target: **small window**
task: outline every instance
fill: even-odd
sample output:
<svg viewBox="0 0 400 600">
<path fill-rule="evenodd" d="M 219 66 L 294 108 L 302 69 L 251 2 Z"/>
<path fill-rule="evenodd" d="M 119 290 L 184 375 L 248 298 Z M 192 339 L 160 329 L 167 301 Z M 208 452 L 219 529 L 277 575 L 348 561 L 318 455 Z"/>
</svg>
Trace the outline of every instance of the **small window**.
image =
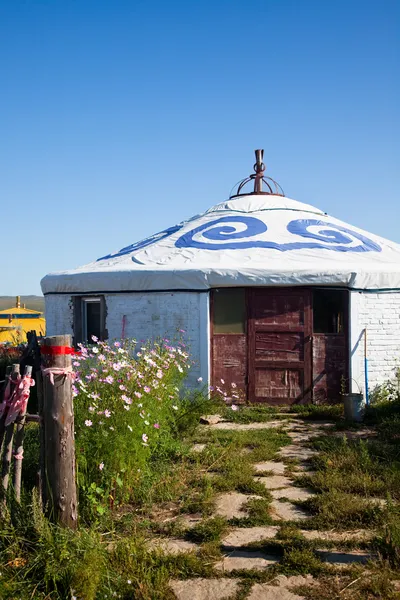
<svg viewBox="0 0 400 600">
<path fill-rule="evenodd" d="M 347 298 L 347 292 L 339 290 L 314 290 L 313 295 L 313 329 L 314 333 L 327 334 L 337 334 L 344 333 L 345 327 L 344 317 Z"/>
<path fill-rule="evenodd" d="M 228 288 L 224 289 L 215 289 L 213 295 L 213 328 L 214 334 L 244 334 L 246 329 L 246 313 L 245 290 L 241 288 Z"/>
<path fill-rule="evenodd" d="M 74 325 L 74 337 L 75 343 L 79 342 L 88 343 L 92 343 L 92 336 L 96 336 L 100 340 L 105 339 L 105 302 L 103 296 L 95 297 L 88 296 L 86 297 L 75 297 Z"/>
</svg>

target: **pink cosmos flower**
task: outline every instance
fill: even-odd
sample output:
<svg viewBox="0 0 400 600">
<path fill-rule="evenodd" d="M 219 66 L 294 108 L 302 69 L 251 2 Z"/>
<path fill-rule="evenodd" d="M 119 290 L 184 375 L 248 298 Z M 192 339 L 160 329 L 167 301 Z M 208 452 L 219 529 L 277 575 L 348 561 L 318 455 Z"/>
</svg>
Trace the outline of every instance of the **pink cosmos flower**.
<svg viewBox="0 0 400 600">
<path fill-rule="evenodd" d="M 132 399 L 126 396 L 127 395 L 122 395 L 121 397 L 123 401 L 127 404 L 132 404 Z"/>
<path fill-rule="evenodd" d="M 154 428 L 159 429 L 160 427 L 161 426 L 157 423 L 156 422 L 153 426 Z"/>
<path fill-rule="evenodd" d="M 98 356 L 98 360 L 101 362 L 105 362 L 106 361 L 106 357 L 102 354 L 99 354 Z"/>
<path fill-rule="evenodd" d="M 92 351 L 94 354 L 98 354 L 99 353 L 99 349 L 96 347 L 94 347 L 93 346 Z"/>
<path fill-rule="evenodd" d="M 126 387 L 125 386 L 121 384 L 120 386 L 119 384 L 119 389 L 122 391 L 126 391 Z"/>
<path fill-rule="evenodd" d="M 92 426 L 92 421 L 88 419 L 86 420 L 85 421 L 85 425 L 88 427 Z"/>
<path fill-rule="evenodd" d="M 116 348 L 120 348 L 121 347 L 121 343 L 117 341 L 115 343 L 114 341 L 114 345 Z"/>
<path fill-rule="evenodd" d="M 78 361 L 74 361 L 73 364 L 73 366 L 78 367 L 80 366 L 80 363 Z"/>
<path fill-rule="evenodd" d="M 91 336 L 92 341 L 96 343 L 97 341 L 98 343 L 98 337 L 97 337 L 94 335 Z"/>
<path fill-rule="evenodd" d="M 159 369 L 156 374 L 157 378 L 161 379 L 163 376 L 163 371 L 162 373 L 161 369 Z"/>
<path fill-rule="evenodd" d="M 150 393 L 151 390 L 150 387 L 146 386 L 143 387 L 145 388 L 143 388 L 146 393 Z"/>
<path fill-rule="evenodd" d="M 139 392 L 135 391 L 134 394 L 137 398 L 141 398 L 142 396 L 143 395 Z"/>
<path fill-rule="evenodd" d="M 102 461 L 99 465 L 99 469 L 101 472 L 104 468 L 104 464 Z"/>
<path fill-rule="evenodd" d="M 111 417 L 111 413 L 107 408 L 104 412 L 105 417 L 109 418 Z"/>
<path fill-rule="evenodd" d="M 89 412 L 91 413 L 95 412 L 95 408 L 93 406 L 89 406 L 88 409 Z"/>
<path fill-rule="evenodd" d="M 145 433 L 143 434 L 142 435 L 142 441 L 145 443 L 147 443 L 148 439 L 148 437 Z"/>
<path fill-rule="evenodd" d="M 114 378 L 113 377 L 109 375 L 110 376 L 108 376 L 105 378 L 105 382 L 111 384 L 114 382 Z"/>
</svg>

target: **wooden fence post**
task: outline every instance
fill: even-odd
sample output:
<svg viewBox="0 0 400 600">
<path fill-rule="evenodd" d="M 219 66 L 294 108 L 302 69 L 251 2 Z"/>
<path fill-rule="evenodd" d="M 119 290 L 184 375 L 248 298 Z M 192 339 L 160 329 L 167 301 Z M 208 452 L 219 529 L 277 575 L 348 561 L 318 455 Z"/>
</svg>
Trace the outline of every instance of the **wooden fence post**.
<svg viewBox="0 0 400 600">
<path fill-rule="evenodd" d="M 14 431 L 14 423 L 11 423 L 5 430 L 4 445 L 2 457 L 2 470 L 1 474 L 2 482 L 2 488 L 3 502 L 6 503 L 6 495 L 8 488 L 9 479 L 12 455 Z M 13 364 L 11 374 L 11 381 L 17 381 L 20 373 L 20 364 Z M 12 390 L 15 386 L 13 385 Z"/>
<path fill-rule="evenodd" d="M 72 339 L 70 335 L 44 337 L 42 348 L 43 374 L 43 420 L 45 444 L 45 457 L 48 510 L 49 516 L 56 522 L 74 529 L 77 527 L 77 502 L 75 468 L 74 424 L 72 389 L 72 361 L 67 349 L 71 347 Z"/>
<path fill-rule="evenodd" d="M 18 416 L 15 422 L 16 426 L 15 437 L 14 463 L 13 480 L 13 485 L 15 498 L 18 503 L 20 502 L 21 494 L 22 463 L 23 455 L 23 444 L 25 432 L 25 423 L 27 406 Z M 32 366 L 26 366 L 25 369 L 24 376 L 31 378 L 32 373 Z"/>
<path fill-rule="evenodd" d="M 7 415 L 7 410 L 4 410 L 3 414 L 0 420 L 0 449 L 1 449 L 5 433 L 5 422 Z M 12 369 L 13 367 L 10 365 L 6 367 L 6 371 L 4 384 L 1 391 L 1 395 L 0 400 L 3 401 L 5 389 L 6 389 L 8 381 L 8 379 L 11 375 Z"/>
</svg>

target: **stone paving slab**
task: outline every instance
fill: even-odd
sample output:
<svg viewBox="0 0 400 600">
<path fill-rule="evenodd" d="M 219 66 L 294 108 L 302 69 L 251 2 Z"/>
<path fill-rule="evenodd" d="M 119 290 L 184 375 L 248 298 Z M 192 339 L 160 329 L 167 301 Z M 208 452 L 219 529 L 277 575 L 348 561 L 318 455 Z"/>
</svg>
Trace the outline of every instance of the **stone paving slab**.
<svg viewBox="0 0 400 600">
<path fill-rule="evenodd" d="M 345 437 L 349 440 L 366 439 L 376 437 L 378 432 L 375 428 L 370 428 L 364 427 L 356 430 L 338 431 L 332 432 L 332 436 L 337 437 Z"/>
<path fill-rule="evenodd" d="M 248 513 L 247 510 L 243 507 L 249 500 L 255 498 L 260 499 L 262 496 L 252 495 L 248 495 L 236 492 L 230 492 L 228 493 L 222 494 L 216 498 L 216 504 L 214 513 L 215 515 L 224 517 L 227 519 L 247 517 Z"/>
<path fill-rule="evenodd" d="M 279 526 L 257 526 L 259 527 L 241 528 L 235 528 L 227 535 L 222 540 L 222 545 L 228 547 L 240 547 L 248 545 L 248 544 L 261 541 L 275 538 L 279 530 Z"/>
<path fill-rule="evenodd" d="M 316 552 L 319 556 L 321 560 L 334 566 L 339 567 L 346 567 L 356 563 L 360 564 L 364 564 L 375 557 L 371 554 L 363 551 L 351 551 L 345 552 L 329 549 L 331 550 L 316 550 Z"/>
<path fill-rule="evenodd" d="M 239 581 L 235 579 L 222 578 L 212 579 L 196 578 L 198 579 L 190 579 L 182 581 L 174 580 L 170 581 L 169 585 L 174 593 L 177 600 L 224 600 L 232 597 L 238 591 L 239 585 Z"/>
<path fill-rule="evenodd" d="M 285 433 L 292 439 L 292 442 L 302 443 L 303 442 L 307 442 L 313 438 L 320 436 L 320 432 L 298 432 L 294 430 L 289 430 Z"/>
<path fill-rule="evenodd" d="M 271 516 L 277 520 L 294 521 L 300 521 L 311 517 L 311 515 L 303 509 L 299 507 L 295 506 L 289 502 L 281 502 L 278 500 L 273 500 L 270 505 L 271 509 Z"/>
<path fill-rule="evenodd" d="M 208 425 L 204 426 L 208 429 L 217 430 L 225 430 L 240 431 L 255 430 L 276 428 L 282 426 L 282 421 L 266 421 L 268 422 L 241 423 L 223 422 L 219 422 L 214 425 Z"/>
<path fill-rule="evenodd" d="M 306 540 L 310 540 L 312 541 L 317 539 L 325 541 L 335 542 L 352 541 L 356 542 L 359 541 L 368 541 L 375 536 L 375 532 L 371 530 L 362 530 L 340 532 L 334 531 L 301 530 L 301 533 Z"/>
<path fill-rule="evenodd" d="M 199 444 L 194 444 L 191 449 L 191 452 L 200 453 L 205 449 L 207 445 L 204 443 L 197 443 Z"/>
<path fill-rule="evenodd" d="M 272 490 L 271 494 L 274 499 L 286 498 L 293 501 L 302 501 L 310 499 L 316 495 L 313 491 L 293 486 L 288 487 L 277 490 Z"/>
<path fill-rule="evenodd" d="M 201 417 L 200 418 L 200 423 L 207 425 L 215 425 L 221 422 L 221 421 L 225 421 L 221 415 L 206 415 Z"/>
<path fill-rule="evenodd" d="M 279 587 L 266 584 L 255 584 L 252 588 L 249 595 L 248 594 L 247 600 L 304 600 L 304 596 L 300 596 L 294 593 L 283 587 Z"/>
<path fill-rule="evenodd" d="M 179 515 L 176 521 L 181 526 L 186 529 L 190 529 L 194 527 L 203 520 L 203 517 L 201 513 L 197 513 L 195 514 Z"/>
<path fill-rule="evenodd" d="M 293 472 L 293 475 L 295 478 L 300 476 L 304 476 L 312 477 L 317 474 L 317 471 L 311 470 L 313 469 L 309 466 L 302 466 L 304 467 L 298 466 L 298 470 Z"/>
<path fill-rule="evenodd" d="M 278 475 L 276 476 L 263 476 L 255 477 L 254 479 L 259 482 L 263 484 L 268 490 L 276 490 L 280 488 L 287 488 L 292 485 L 292 481 L 288 478 L 284 476 Z"/>
<path fill-rule="evenodd" d="M 286 458 L 292 458 L 300 460 L 308 460 L 318 453 L 314 450 L 309 448 L 305 448 L 300 446 L 296 444 L 293 444 L 286 446 L 279 451 L 279 456 Z"/>
<path fill-rule="evenodd" d="M 242 549 L 237 549 L 231 552 L 220 561 L 214 565 L 214 568 L 219 571 L 230 572 L 236 570 L 254 570 L 261 571 L 279 562 L 279 558 L 276 556 L 266 554 L 260 551 L 253 551 Z"/>
<path fill-rule="evenodd" d="M 309 575 L 294 575 L 292 576 L 278 575 L 271 583 L 280 587 L 284 587 L 289 589 L 296 586 L 310 585 L 316 582 L 312 575 L 308 574 Z"/>
<path fill-rule="evenodd" d="M 176 538 L 159 538 L 151 540 L 147 543 L 147 548 L 152 551 L 155 550 L 160 550 L 166 554 L 175 555 L 196 551 L 199 549 L 199 546 L 191 542 L 190 542 Z"/>
<path fill-rule="evenodd" d="M 266 461 L 254 464 L 253 463 L 253 467 L 256 472 L 271 472 L 275 475 L 283 475 L 285 471 L 286 465 L 282 462 L 269 461 Z"/>
</svg>

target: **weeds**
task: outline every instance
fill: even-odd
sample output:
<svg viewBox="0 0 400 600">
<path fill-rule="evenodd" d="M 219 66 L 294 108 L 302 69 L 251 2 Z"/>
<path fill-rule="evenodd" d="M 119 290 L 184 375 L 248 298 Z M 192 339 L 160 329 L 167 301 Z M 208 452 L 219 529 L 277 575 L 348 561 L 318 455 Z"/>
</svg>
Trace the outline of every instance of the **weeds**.
<svg viewBox="0 0 400 600">
<path fill-rule="evenodd" d="M 336 491 L 331 491 L 323 493 L 297 504 L 299 504 L 310 511 L 313 517 L 306 522 L 307 528 L 317 529 L 321 530 L 326 529 L 335 529 L 340 530 L 376 527 L 383 524 L 384 517 L 384 513 L 381 507 L 370 500 Z"/>
<path fill-rule="evenodd" d="M 212 542 L 220 541 L 221 536 L 228 530 L 228 524 L 225 518 L 217 516 L 201 522 L 186 533 L 186 539 L 197 543 Z"/>
</svg>

